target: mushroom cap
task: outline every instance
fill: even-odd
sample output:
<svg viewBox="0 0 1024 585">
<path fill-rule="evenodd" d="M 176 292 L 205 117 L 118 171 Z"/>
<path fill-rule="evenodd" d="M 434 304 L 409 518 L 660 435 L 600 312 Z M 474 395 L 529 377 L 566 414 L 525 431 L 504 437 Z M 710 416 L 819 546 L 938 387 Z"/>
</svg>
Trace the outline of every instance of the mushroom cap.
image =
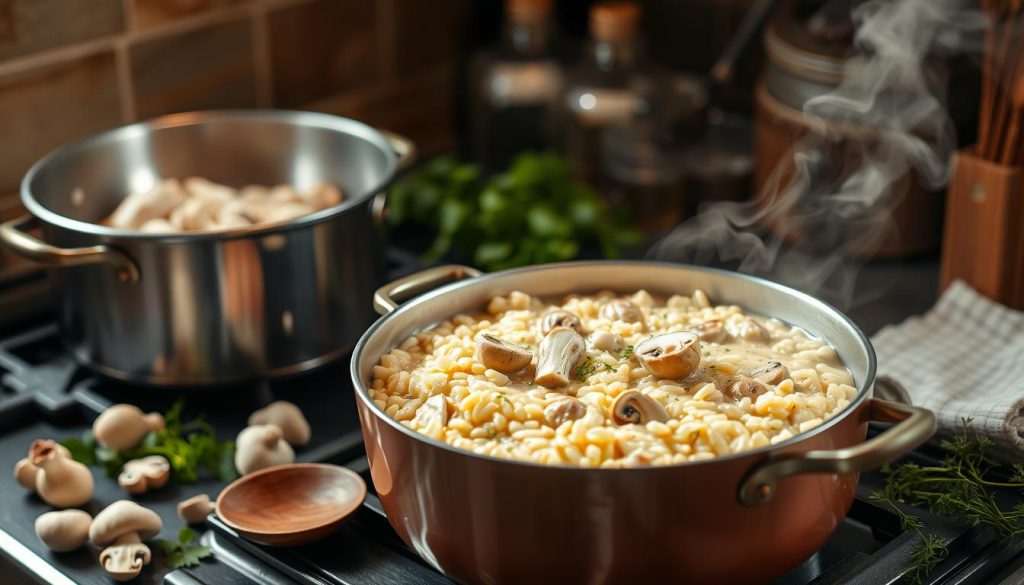
<svg viewBox="0 0 1024 585">
<path fill-rule="evenodd" d="M 645 424 L 652 421 L 666 422 L 670 417 L 665 409 L 659 402 L 637 390 L 628 390 L 617 396 L 612 405 L 612 417 L 615 422 L 621 425 L 626 424 Z"/>
<path fill-rule="evenodd" d="M 634 355 L 648 372 L 659 378 L 666 379 L 676 379 L 685 377 L 692 373 L 700 365 L 700 346 L 697 334 L 691 331 L 682 331 L 664 334 L 653 337 L 642 342 L 635 347 Z"/>
<path fill-rule="evenodd" d="M 293 403 L 285 400 L 278 400 L 252 413 L 248 420 L 248 426 L 271 424 L 280 428 L 284 438 L 290 445 L 305 445 L 309 443 L 311 436 L 311 428 L 301 409 Z"/>
<path fill-rule="evenodd" d="M 565 397 L 557 400 L 549 404 L 544 410 L 545 417 L 553 428 L 557 428 L 567 421 L 572 421 L 582 418 L 586 413 L 586 406 L 579 399 L 572 397 Z"/>
<path fill-rule="evenodd" d="M 214 510 L 215 506 L 208 495 L 204 493 L 189 498 L 178 503 L 177 508 L 177 514 L 180 519 L 190 524 L 196 524 L 201 522 Z"/>
<path fill-rule="evenodd" d="M 476 336 L 475 341 L 477 345 L 477 359 L 488 368 L 507 373 L 519 371 L 528 365 L 533 359 L 532 353 L 523 348 L 486 333 L 481 333 Z"/>
<path fill-rule="evenodd" d="M 37 537 L 50 549 L 59 552 L 66 552 L 79 548 L 88 540 L 92 517 L 86 512 L 76 509 L 53 511 L 42 514 L 36 519 L 34 526 Z"/>
<path fill-rule="evenodd" d="M 620 321 L 630 323 L 645 323 L 645 317 L 642 309 L 635 303 L 631 301 L 623 299 L 615 299 L 610 301 L 601 308 L 599 312 L 599 316 L 604 319 L 611 321 Z"/>
<path fill-rule="evenodd" d="M 726 393 L 735 399 L 739 400 L 744 397 L 748 397 L 754 399 L 768 391 L 768 387 L 762 381 L 752 378 L 743 378 L 733 383 L 728 389 Z"/>
<path fill-rule="evenodd" d="M 277 425 L 267 424 L 265 425 L 255 425 L 247 427 L 240 432 L 236 440 L 236 448 L 234 460 L 236 468 L 243 475 L 268 467 L 290 463 L 294 462 L 294 452 L 289 444 L 283 440 L 283 433 Z"/>
<path fill-rule="evenodd" d="M 777 361 L 772 361 L 754 370 L 750 374 L 751 378 L 762 382 L 766 384 L 777 385 L 784 380 L 790 377 L 790 372 L 784 365 Z"/>
<path fill-rule="evenodd" d="M 590 346 L 594 349 L 606 351 L 618 351 L 623 349 L 627 346 L 625 340 L 621 335 L 606 331 L 595 331 L 590 334 L 589 339 Z"/>
<path fill-rule="evenodd" d="M 713 320 L 706 321 L 694 327 L 693 331 L 697 333 L 701 341 L 713 343 L 722 343 L 729 338 L 729 334 L 725 327 L 724 322 L 718 318 Z"/>
<path fill-rule="evenodd" d="M 93 432 L 96 439 L 100 444 L 114 450 L 122 451 L 135 446 L 152 430 L 163 428 L 165 421 L 159 413 L 144 413 L 138 407 L 128 404 L 116 404 L 107 409 L 97 417 L 93 424 Z"/>
<path fill-rule="evenodd" d="M 582 324 L 580 319 L 575 313 L 559 309 L 549 312 L 541 318 L 539 325 L 539 334 L 541 337 L 545 336 L 553 330 L 560 327 L 574 329 L 577 333 L 582 334 Z"/>
<path fill-rule="evenodd" d="M 119 500 L 111 504 L 96 516 L 89 530 L 89 539 L 96 547 L 106 547 L 124 535 L 130 533 L 137 533 L 139 540 L 146 540 L 153 537 L 161 531 L 163 526 L 162 520 L 158 514 L 129 500 Z"/>
</svg>

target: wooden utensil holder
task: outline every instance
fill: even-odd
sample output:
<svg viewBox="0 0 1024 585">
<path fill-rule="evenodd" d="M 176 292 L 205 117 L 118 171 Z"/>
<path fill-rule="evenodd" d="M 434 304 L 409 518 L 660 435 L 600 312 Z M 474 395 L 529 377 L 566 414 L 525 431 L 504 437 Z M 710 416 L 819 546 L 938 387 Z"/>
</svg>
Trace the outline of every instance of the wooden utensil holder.
<svg viewBox="0 0 1024 585">
<path fill-rule="evenodd" d="M 986 296 L 1013 308 L 1024 308 L 1024 168 L 1003 166 L 977 157 L 972 146 L 956 154 L 954 173 L 949 186 L 943 248 L 941 280 L 943 290 L 954 280 L 961 279 Z"/>
</svg>

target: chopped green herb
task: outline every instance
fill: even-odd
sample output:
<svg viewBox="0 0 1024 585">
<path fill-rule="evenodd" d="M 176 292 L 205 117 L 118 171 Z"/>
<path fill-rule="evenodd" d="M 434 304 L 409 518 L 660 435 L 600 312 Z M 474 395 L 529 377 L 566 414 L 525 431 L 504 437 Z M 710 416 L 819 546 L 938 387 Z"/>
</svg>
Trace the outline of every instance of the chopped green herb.
<svg viewBox="0 0 1024 585">
<path fill-rule="evenodd" d="M 218 442 L 213 427 L 200 417 L 186 423 L 182 422 L 181 415 L 185 400 L 177 400 L 164 415 L 165 427 L 147 434 L 139 445 L 121 453 L 98 445 L 90 432 L 84 433 L 81 439 L 69 438 L 60 442 L 71 451 L 73 459 L 87 465 L 101 464 L 108 477 L 116 477 L 126 461 L 152 455 L 162 455 L 169 462 L 174 479 L 182 483 L 193 483 L 199 480 L 201 470 L 205 469 L 209 474 L 223 481 L 231 481 L 237 477 L 234 465 L 234 441 Z"/>
<path fill-rule="evenodd" d="M 591 359 L 588 359 L 576 367 L 575 374 L 575 378 L 579 380 L 585 380 L 598 369 L 598 364 Z"/>
<path fill-rule="evenodd" d="M 192 544 L 198 534 L 192 529 L 187 527 L 181 529 L 178 534 L 178 541 L 174 542 L 164 539 L 155 540 L 158 547 L 163 554 L 163 562 L 165 566 L 172 568 L 190 567 L 199 565 L 201 560 L 212 556 L 212 549 L 198 544 Z"/>
</svg>

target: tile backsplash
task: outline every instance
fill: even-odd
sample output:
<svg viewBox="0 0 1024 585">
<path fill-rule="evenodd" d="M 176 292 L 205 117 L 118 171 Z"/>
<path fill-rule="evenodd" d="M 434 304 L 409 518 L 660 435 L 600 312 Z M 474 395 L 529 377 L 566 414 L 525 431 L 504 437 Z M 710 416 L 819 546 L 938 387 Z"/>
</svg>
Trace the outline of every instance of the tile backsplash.
<svg viewBox="0 0 1024 585">
<path fill-rule="evenodd" d="M 0 160 L 0 219 L 19 213 L 16 194 L 21 176 L 36 159 L 63 144 L 118 125 L 174 112 L 214 108 L 274 107 L 318 110 L 356 117 L 407 135 L 427 151 L 448 147 L 454 139 L 453 86 L 459 33 L 463 28 L 471 0 L 155 0 L 0 0 L 0 133 L 4 155 Z"/>
</svg>

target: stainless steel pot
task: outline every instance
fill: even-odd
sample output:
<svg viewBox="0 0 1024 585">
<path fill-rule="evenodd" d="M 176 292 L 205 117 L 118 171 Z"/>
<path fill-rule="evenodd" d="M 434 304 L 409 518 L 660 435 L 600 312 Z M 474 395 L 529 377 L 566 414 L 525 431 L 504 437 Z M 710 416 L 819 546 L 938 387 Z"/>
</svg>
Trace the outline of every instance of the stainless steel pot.
<svg viewBox="0 0 1024 585">
<path fill-rule="evenodd" d="M 751 584 L 766 581 L 796 566 L 820 548 L 844 518 L 852 502 L 860 470 L 883 464 L 923 443 L 935 430 L 935 418 L 928 410 L 869 398 L 875 374 L 875 355 L 866 337 L 842 314 L 817 299 L 775 283 L 736 273 L 688 266 L 634 262 L 583 262 L 537 266 L 485 275 L 464 267 L 439 267 L 381 288 L 374 304 L 385 315 L 368 330 L 355 349 L 351 369 L 373 483 L 390 522 L 402 539 L 428 562 L 459 581 L 470 583 L 626 583 Z M 518 290 L 542 297 L 603 290 L 634 291 L 640 288 L 663 295 L 704 290 L 716 302 L 736 305 L 787 321 L 829 341 L 853 375 L 859 391 L 850 405 L 821 426 L 775 445 L 700 462 L 650 468 L 598 469 L 533 464 L 478 455 L 418 434 L 386 415 L 367 395 L 373 368 L 382 356 L 412 334 L 459 313 L 479 312 L 492 296 Z M 898 423 L 880 435 L 865 442 L 868 420 Z M 399 307 L 398 300 L 455 279 L 459 279 Z"/>
<path fill-rule="evenodd" d="M 0 237 L 15 251 L 48 266 L 63 340 L 81 363 L 115 378 L 150 384 L 199 385 L 237 382 L 307 370 L 345 354 L 373 319 L 367 301 L 383 275 L 380 247 L 372 216 L 383 189 L 414 153 L 410 141 L 351 120 L 318 113 L 256 110 L 182 113 L 119 128 L 62 148 L 39 161 L 24 178 L 20 195 L 31 216 L 0 225 Z M 111 228 L 99 224 L 129 192 L 146 188 L 159 178 L 201 176 L 230 186 L 291 184 L 303 190 L 323 181 L 340 186 L 346 195 L 342 204 L 289 222 L 214 233 L 150 234 Z M 37 224 L 41 229 L 41 240 L 27 231 Z"/>
</svg>

